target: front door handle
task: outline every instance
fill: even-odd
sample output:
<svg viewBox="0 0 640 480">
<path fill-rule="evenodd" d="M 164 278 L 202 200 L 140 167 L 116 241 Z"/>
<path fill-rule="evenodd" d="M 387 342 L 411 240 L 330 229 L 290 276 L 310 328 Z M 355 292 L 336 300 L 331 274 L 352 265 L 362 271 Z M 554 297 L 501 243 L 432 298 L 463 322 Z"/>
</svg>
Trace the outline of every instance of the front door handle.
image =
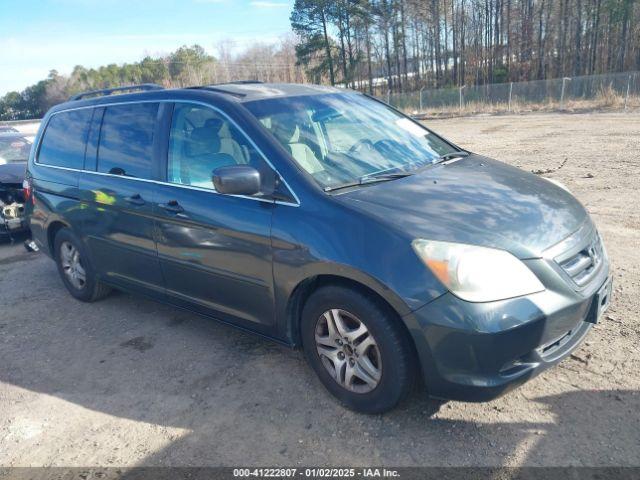
<svg viewBox="0 0 640 480">
<path fill-rule="evenodd" d="M 145 204 L 146 203 L 140 194 L 135 194 L 124 198 L 124 200 L 131 204 L 140 206 Z"/>
<path fill-rule="evenodd" d="M 184 209 L 176 200 L 172 200 L 168 202 L 163 204 L 160 204 L 161 208 L 162 208 L 166 211 L 173 214 L 180 214 L 184 212 Z"/>
</svg>

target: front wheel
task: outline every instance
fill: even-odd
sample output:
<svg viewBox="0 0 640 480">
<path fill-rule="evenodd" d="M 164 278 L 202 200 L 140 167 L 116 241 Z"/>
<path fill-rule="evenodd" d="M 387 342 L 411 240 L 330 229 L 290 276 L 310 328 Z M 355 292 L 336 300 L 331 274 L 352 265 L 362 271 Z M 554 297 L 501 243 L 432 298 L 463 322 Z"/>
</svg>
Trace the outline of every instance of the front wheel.
<svg viewBox="0 0 640 480">
<path fill-rule="evenodd" d="M 415 362 L 409 338 L 393 312 L 379 301 L 359 291 L 337 286 L 320 287 L 307 301 L 304 308 L 301 323 L 303 348 L 308 361 L 326 388 L 350 409 L 365 413 L 380 413 L 390 410 L 409 394 L 414 380 L 414 368 Z"/>
<path fill-rule="evenodd" d="M 105 297 L 110 292 L 110 288 L 98 281 L 91 263 L 88 253 L 78 238 L 68 228 L 64 228 L 56 233 L 54 244 L 55 259 L 59 273 L 69 293 L 79 300 L 87 302 L 92 302 Z"/>
</svg>

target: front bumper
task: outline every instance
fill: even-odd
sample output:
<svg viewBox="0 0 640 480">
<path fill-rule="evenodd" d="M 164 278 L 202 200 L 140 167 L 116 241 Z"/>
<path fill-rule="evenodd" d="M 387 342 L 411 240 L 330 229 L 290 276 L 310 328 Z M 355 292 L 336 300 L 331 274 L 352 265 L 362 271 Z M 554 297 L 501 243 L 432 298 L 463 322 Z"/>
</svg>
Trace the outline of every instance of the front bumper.
<svg viewBox="0 0 640 480">
<path fill-rule="evenodd" d="M 560 361 L 577 348 L 608 304 L 611 284 L 607 265 L 588 289 L 578 292 L 556 278 L 546 278 L 546 291 L 522 297 L 495 302 L 481 303 L 466 302 L 448 293 L 404 317 L 416 345 L 427 390 L 432 397 L 468 401 L 486 401 L 500 396 Z M 527 261 L 532 269 L 544 277 L 545 259 Z"/>
</svg>

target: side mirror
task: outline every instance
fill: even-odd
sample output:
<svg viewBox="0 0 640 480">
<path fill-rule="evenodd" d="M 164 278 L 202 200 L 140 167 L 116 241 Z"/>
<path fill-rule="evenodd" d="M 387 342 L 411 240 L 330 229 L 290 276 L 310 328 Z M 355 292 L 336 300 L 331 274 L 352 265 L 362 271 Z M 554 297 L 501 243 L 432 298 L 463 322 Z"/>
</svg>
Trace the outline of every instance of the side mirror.
<svg viewBox="0 0 640 480">
<path fill-rule="evenodd" d="M 261 189 L 261 177 L 259 171 L 252 167 L 247 165 L 234 165 L 216 168 L 212 173 L 212 181 L 216 191 L 223 194 L 244 195 L 248 196 L 258 194 Z"/>
</svg>

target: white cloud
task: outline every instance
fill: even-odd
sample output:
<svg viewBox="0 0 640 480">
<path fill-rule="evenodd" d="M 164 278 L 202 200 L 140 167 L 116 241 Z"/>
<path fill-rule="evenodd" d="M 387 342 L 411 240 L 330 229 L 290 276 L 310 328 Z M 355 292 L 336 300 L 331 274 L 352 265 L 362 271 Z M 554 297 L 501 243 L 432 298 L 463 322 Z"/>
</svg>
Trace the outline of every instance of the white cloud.
<svg viewBox="0 0 640 480">
<path fill-rule="evenodd" d="M 290 4 L 283 2 L 270 1 L 260 0 L 254 0 L 250 2 L 250 6 L 258 8 L 288 8 Z"/>
</svg>

